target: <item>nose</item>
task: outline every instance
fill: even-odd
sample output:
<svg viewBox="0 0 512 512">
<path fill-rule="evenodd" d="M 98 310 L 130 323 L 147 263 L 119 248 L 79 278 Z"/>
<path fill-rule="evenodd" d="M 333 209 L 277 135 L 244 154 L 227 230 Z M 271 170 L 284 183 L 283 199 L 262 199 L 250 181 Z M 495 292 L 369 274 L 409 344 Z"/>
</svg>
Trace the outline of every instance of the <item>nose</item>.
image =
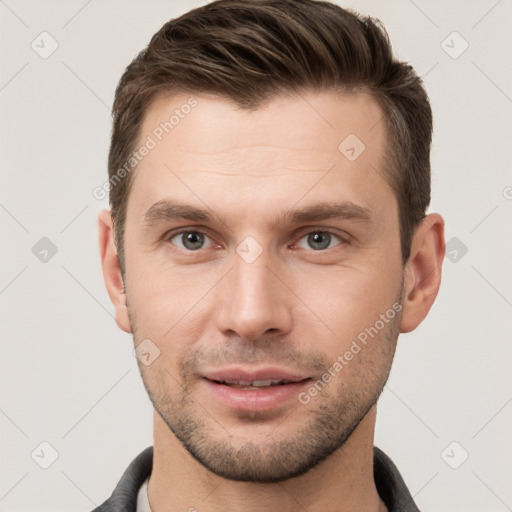
<svg viewBox="0 0 512 512">
<path fill-rule="evenodd" d="M 255 261 L 250 264 L 236 254 L 233 267 L 222 281 L 222 286 L 216 290 L 218 304 L 216 317 L 218 329 L 226 336 L 236 335 L 247 340 L 256 340 L 266 334 L 271 333 L 276 336 L 290 332 L 292 325 L 292 318 L 293 296 L 283 283 L 284 279 L 276 265 L 271 268 L 270 262 L 264 253 Z"/>
</svg>

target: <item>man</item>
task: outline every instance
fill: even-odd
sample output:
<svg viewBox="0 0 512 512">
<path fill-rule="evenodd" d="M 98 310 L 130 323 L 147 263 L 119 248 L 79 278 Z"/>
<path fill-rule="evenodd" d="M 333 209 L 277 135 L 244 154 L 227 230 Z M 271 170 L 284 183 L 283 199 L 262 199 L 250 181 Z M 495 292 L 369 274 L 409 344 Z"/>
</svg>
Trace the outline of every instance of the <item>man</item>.
<svg viewBox="0 0 512 512">
<path fill-rule="evenodd" d="M 96 511 L 299 511 L 418 511 L 395 465 L 373 444 L 377 400 L 388 378 L 399 333 L 413 331 L 427 315 L 439 289 L 444 251 L 443 219 L 437 214 L 425 215 L 430 199 L 430 152 L 432 120 L 429 102 L 420 80 L 409 65 L 394 60 L 387 36 L 378 23 L 329 3 L 306 0 L 219 0 L 167 22 L 126 70 L 116 91 L 109 169 L 111 211 L 99 215 L 99 240 L 105 281 L 120 329 L 133 334 L 141 377 L 154 407 L 154 446 L 144 450 L 128 468 L 111 497 Z"/>
</svg>

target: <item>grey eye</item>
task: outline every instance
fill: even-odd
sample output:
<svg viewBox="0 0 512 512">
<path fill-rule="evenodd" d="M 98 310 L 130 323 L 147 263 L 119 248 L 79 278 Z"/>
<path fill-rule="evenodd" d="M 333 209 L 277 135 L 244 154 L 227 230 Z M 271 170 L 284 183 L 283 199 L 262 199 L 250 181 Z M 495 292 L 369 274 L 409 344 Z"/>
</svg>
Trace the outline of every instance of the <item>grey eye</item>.
<svg viewBox="0 0 512 512">
<path fill-rule="evenodd" d="M 340 239 L 335 235 L 329 232 L 323 231 L 316 231 L 312 232 L 301 239 L 301 241 L 305 239 L 308 247 L 300 246 L 303 248 L 317 250 L 324 250 L 331 247 L 331 243 L 337 239 L 340 243 Z"/>
<path fill-rule="evenodd" d="M 187 250 L 191 251 L 195 251 L 204 247 L 205 241 L 208 237 L 204 234 L 200 232 L 196 231 L 184 231 L 175 235 L 171 238 L 171 242 L 180 247 Z"/>
</svg>

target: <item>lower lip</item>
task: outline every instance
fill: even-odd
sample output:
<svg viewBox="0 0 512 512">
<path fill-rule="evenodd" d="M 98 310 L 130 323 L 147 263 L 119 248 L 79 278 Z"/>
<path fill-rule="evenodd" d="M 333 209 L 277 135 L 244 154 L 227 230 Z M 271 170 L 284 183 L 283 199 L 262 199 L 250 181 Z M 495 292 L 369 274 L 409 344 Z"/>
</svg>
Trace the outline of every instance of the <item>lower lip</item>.
<svg viewBox="0 0 512 512">
<path fill-rule="evenodd" d="M 301 389 L 308 384 L 310 379 L 306 379 L 299 382 L 284 384 L 261 389 L 245 389 L 235 388 L 212 381 L 208 379 L 204 379 L 204 381 L 215 398 L 223 404 L 233 409 L 248 411 L 264 411 L 271 410 L 283 405 L 292 398 L 296 399 Z"/>
</svg>

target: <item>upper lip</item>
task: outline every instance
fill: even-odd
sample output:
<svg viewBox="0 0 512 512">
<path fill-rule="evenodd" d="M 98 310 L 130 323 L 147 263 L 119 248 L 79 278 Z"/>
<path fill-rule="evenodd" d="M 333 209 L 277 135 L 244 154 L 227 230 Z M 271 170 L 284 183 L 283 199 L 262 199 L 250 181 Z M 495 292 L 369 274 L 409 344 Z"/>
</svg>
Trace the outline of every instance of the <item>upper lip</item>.
<svg viewBox="0 0 512 512">
<path fill-rule="evenodd" d="M 310 377 L 286 370 L 274 367 L 268 367 L 257 369 L 246 369 L 239 367 L 233 367 L 220 370 L 205 371 L 202 375 L 205 378 L 209 380 L 221 382 L 230 381 L 240 381 L 249 382 L 271 380 L 293 382 L 299 382 Z"/>
</svg>

